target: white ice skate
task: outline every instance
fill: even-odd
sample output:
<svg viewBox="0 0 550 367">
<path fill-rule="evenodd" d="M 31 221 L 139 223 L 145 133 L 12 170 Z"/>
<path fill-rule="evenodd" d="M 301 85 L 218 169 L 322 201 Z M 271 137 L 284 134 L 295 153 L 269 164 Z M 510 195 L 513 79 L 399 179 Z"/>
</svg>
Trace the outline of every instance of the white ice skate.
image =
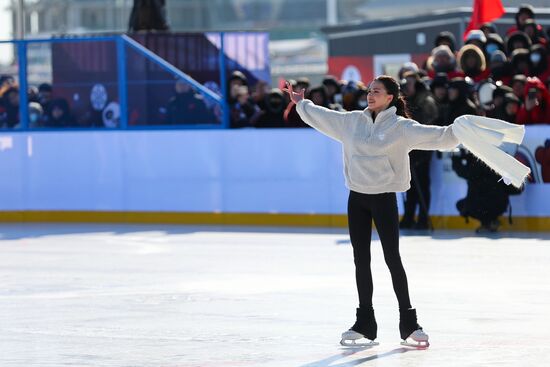
<svg viewBox="0 0 550 367">
<path fill-rule="evenodd" d="M 363 334 L 357 332 L 350 329 L 342 334 L 342 338 L 340 342 L 341 346 L 356 347 L 369 347 L 379 345 L 379 343 L 372 340 L 367 339 Z"/>
<path fill-rule="evenodd" d="M 429 343 L 429 337 L 422 329 L 418 329 L 413 332 L 407 339 L 402 341 L 401 345 L 412 347 L 421 348 L 428 348 L 430 344 Z"/>
</svg>

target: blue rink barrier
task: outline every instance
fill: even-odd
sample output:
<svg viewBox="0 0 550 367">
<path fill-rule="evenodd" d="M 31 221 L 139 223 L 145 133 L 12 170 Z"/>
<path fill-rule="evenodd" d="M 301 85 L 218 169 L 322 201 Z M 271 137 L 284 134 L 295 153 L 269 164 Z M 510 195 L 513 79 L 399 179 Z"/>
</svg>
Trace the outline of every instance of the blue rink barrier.
<svg viewBox="0 0 550 367">
<path fill-rule="evenodd" d="M 348 192 L 345 188 L 340 144 L 311 129 L 218 129 L 214 130 L 137 130 L 37 132 L 0 133 L 0 196 L 0 221 L 53 221 L 169 223 L 244 224 L 344 227 L 346 223 L 346 205 Z M 550 126 L 528 127 L 523 144 L 510 153 L 515 155 L 519 152 L 532 161 L 527 162 L 533 171 L 533 179 L 521 195 L 512 196 L 513 223 L 508 225 L 506 216 L 501 219 L 506 230 L 550 230 L 550 188 L 548 176 L 546 155 L 550 149 Z M 455 203 L 466 195 L 467 183 L 453 172 L 449 153 L 444 153 L 442 159 L 433 159 L 431 177 L 432 189 L 431 213 L 435 228 L 474 228 L 477 222 L 472 219 L 468 224 L 458 215 Z M 399 205 L 402 211 L 402 195 L 398 193 Z"/>
</svg>

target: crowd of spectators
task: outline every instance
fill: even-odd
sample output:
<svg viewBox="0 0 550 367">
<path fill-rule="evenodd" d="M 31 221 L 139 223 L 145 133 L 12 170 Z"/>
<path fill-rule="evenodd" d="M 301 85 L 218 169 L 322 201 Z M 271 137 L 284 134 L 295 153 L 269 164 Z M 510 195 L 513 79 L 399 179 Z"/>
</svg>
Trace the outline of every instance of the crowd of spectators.
<svg viewBox="0 0 550 367">
<path fill-rule="evenodd" d="M 33 128 L 44 127 L 58 128 L 65 127 L 77 127 L 75 120 L 71 114 L 68 102 L 62 98 L 54 98 L 52 84 L 44 83 L 37 87 L 29 87 L 27 95 L 29 104 L 28 107 L 29 127 Z M 0 77 L 0 128 L 11 128 L 16 129 L 20 127 L 20 98 L 19 87 L 12 76 L 4 75 Z"/>
<path fill-rule="evenodd" d="M 411 105 L 429 103 L 431 110 L 422 112 L 430 116 L 429 124 L 448 125 L 458 116 L 468 113 L 493 117 L 520 124 L 550 124 L 550 62 L 548 38 L 541 26 L 536 23 L 535 14 L 531 6 L 525 5 L 520 7 L 516 15 L 516 24 L 508 29 L 504 38 L 498 33 L 495 24 L 486 23 L 480 29 L 470 31 L 465 38 L 465 45 L 459 48 L 454 35 L 449 32 L 442 32 L 437 36 L 431 54 L 423 64 L 405 63 L 399 73 L 403 93 L 410 99 L 417 100 Z M 271 88 L 262 81 L 251 87 L 243 73 L 235 70 L 229 78 L 228 100 L 231 110 L 231 127 L 305 127 L 292 105 L 278 88 Z M 361 110 L 367 107 L 367 86 L 364 82 L 339 80 L 328 75 L 319 86 L 312 86 L 307 78 L 289 80 L 295 90 L 305 89 L 305 95 L 315 103 L 336 110 Z"/>
</svg>

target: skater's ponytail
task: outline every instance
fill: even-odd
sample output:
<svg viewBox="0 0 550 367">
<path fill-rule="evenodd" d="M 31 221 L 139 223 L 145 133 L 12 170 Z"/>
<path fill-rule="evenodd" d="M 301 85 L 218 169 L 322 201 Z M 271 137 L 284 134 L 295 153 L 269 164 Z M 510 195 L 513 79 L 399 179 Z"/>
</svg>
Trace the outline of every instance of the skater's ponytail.
<svg viewBox="0 0 550 367">
<path fill-rule="evenodd" d="M 390 107 L 394 106 L 397 109 L 396 114 L 406 118 L 410 118 L 409 112 L 408 110 L 406 101 L 403 96 L 400 92 L 400 85 L 392 76 L 382 75 L 373 80 L 382 83 L 388 94 L 392 95 L 393 98 L 389 106 Z"/>
</svg>

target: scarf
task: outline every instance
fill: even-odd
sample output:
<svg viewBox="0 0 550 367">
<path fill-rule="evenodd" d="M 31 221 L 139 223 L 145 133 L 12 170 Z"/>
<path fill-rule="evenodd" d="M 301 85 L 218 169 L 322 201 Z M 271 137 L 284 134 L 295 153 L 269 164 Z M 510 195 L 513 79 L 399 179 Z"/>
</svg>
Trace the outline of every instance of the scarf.
<svg viewBox="0 0 550 367">
<path fill-rule="evenodd" d="M 525 128 L 523 125 L 517 125 L 496 119 L 479 116 L 469 115 L 464 115 L 455 119 L 452 128 L 453 133 L 462 144 L 466 148 L 501 176 L 506 184 L 512 184 L 519 189 L 522 186 L 526 178 L 530 174 L 530 169 L 517 160 L 500 149 L 499 145 L 505 142 L 520 144 L 524 138 Z"/>
</svg>

